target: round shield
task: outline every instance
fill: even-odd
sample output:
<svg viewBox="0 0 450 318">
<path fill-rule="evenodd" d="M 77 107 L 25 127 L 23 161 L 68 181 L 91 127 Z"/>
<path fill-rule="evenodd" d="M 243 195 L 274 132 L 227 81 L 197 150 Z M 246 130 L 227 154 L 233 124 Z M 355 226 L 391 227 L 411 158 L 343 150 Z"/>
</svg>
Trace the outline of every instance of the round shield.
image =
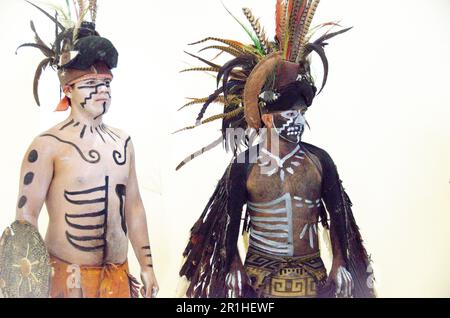
<svg viewBox="0 0 450 318">
<path fill-rule="evenodd" d="M 48 298 L 50 289 L 51 269 L 49 255 L 44 242 L 37 229 L 28 222 L 20 221 L 16 221 L 9 227 L 4 232 L 0 240 L 0 286 L 3 296 L 7 298 Z"/>
</svg>

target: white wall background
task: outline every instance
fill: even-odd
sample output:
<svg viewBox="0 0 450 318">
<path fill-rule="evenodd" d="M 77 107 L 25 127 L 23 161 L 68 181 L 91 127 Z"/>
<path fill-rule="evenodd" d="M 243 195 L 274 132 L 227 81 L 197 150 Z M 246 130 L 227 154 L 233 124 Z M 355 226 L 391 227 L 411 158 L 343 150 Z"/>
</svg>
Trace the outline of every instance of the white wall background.
<svg viewBox="0 0 450 318">
<path fill-rule="evenodd" d="M 321 1 L 314 23 L 342 19 L 341 25 L 355 27 L 351 32 L 331 40 L 327 52 L 331 65 L 328 86 L 307 115 L 313 130 L 306 133 L 305 140 L 326 149 L 334 159 L 354 204 L 354 211 L 374 263 L 379 297 L 450 297 L 449 223 L 450 219 L 450 95 L 448 75 L 450 71 L 450 0 L 414 0 L 378 1 Z M 243 30 L 227 15 L 219 0 L 159 1 L 129 0 L 125 2 L 99 0 L 98 30 L 115 44 L 120 53 L 119 67 L 115 72 L 112 107 L 105 121 L 128 132 L 134 139 L 140 185 L 148 215 L 155 266 L 163 297 L 174 297 L 183 250 L 191 226 L 201 212 L 228 162 L 228 156 L 219 148 L 193 162 L 176 174 L 173 168 L 186 156 L 218 137 L 219 124 L 174 136 L 170 132 L 194 122 L 199 106 L 177 113 L 177 109 L 184 104 L 184 97 L 205 96 L 214 89 L 214 80 L 206 74 L 178 74 L 186 65 L 198 63 L 183 54 L 183 50 L 197 52 L 186 44 L 212 35 L 248 42 Z M 24 49 L 15 57 L 14 50 L 20 44 L 33 40 L 28 20 L 33 19 L 41 37 L 53 41 L 53 32 L 44 16 L 24 1 L 0 0 L 0 116 L 1 120 L 0 195 L 2 206 L 0 213 L 0 229 L 4 228 L 14 220 L 21 160 L 32 138 L 50 126 L 64 119 L 66 115 L 52 113 L 59 100 L 57 76 L 51 69 L 43 75 L 40 88 L 41 109 L 34 104 L 32 89 L 34 71 L 41 57 L 36 49 Z M 240 8 L 251 7 L 272 38 L 274 31 L 274 0 L 225 0 L 227 7 L 241 17 Z M 43 210 L 40 228 L 44 234 L 47 218 Z M 138 272 L 134 257 L 130 253 L 130 260 L 135 276 Z M 217 106 L 212 105 L 208 114 L 213 114 Z M 322 71 L 317 67 L 318 79 Z"/>
</svg>

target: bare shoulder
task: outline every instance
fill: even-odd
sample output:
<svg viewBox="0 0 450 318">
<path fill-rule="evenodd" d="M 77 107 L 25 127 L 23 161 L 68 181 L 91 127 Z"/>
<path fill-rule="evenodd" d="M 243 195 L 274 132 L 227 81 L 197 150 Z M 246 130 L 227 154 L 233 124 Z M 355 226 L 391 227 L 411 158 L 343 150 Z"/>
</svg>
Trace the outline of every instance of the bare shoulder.
<svg viewBox="0 0 450 318">
<path fill-rule="evenodd" d="M 126 132 L 118 128 L 110 126 L 105 124 L 104 126 L 119 139 L 125 141 L 129 140 L 129 142 L 131 142 L 131 138 L 129 134 Z"/>
<path fill-rule="evenodd" d="M 40 162 L 44 161 L 48 161 L 53 159 L 57 149 L 58 145 L 55 141 L 45 137 L 47 131 L 38 135 L 33 139 L 28 148 L 25 155 L 24 161 L 30 163 L 34 163 L 39 160 Z"/>
<path fill-rule="evenodd" d="M 330 155 L 329 155 L 327 151 L 315 145 L 303 142 L 302 141 L 302 146 L 307 150 L 313 154 L 321 159 L 330 160 L 332 160 Z"/>
</svg>

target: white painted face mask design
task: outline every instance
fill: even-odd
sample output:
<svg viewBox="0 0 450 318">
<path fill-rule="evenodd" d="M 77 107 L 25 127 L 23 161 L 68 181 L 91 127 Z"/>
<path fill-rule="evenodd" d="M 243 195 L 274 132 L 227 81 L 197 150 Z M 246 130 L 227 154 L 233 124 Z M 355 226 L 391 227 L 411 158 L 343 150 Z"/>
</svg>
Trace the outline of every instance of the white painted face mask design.
<svg viewBox="0 0 450 318">
<path fill-rule="evenodd" d="M 298 143 L 300 142 L 305 129 L 306 121 L 300 110 L 290 110 L 277 114 L 273 114 L 273 123 L 276 131 L 279 136 L 283 139 L 289 142 L 294 143 Z"/>
</svg>

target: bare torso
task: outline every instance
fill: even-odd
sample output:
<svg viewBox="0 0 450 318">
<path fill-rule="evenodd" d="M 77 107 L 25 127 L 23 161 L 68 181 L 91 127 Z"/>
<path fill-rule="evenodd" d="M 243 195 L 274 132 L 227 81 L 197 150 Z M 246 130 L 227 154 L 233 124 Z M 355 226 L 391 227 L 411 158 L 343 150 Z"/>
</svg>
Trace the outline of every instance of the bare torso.
<svg viewBox="0 0 450 318">
<path fill-rule="evenodd" d="M 49 146 L 55 147 L 53 158 L 54 173 L 45 201 L 49 215 L 49 224 L 45 240 L 49 251 L 53 255 L 68 262 L 81 265 L 101 265 L 105 263 L 123 263 L 127 258 L 128 242 L 124 208 L 126 197 L 126 187 L 129 175 L 130 165 L 127 152 L 128 137 L 115 129 L 109 128 L 105 125 L 91 129 L 81 124 L 76 127 L 74 123 L 61 130 L 64 124 L 59 124 L 39 137 L 48 140 Z M 84 136 L 79 137 L 84 128 Z"/>
<path fill-rule="evenodd" d="M 247 182 L 247 188 L 249 196 L 247 206 L 251 220 L 251 228 L 250 245 L 269 254 L 289 257 L 306 255 L 319 251 L 317 223 L 321 206 L 321 167 L 317 159 L 303 149 L 299 148 L 286 156 L 282 166 L 268 163 L 271 158 L 271 154 L 263 153 L 258 159 L 258 164 L 253 164 Z"/>
</svg>

